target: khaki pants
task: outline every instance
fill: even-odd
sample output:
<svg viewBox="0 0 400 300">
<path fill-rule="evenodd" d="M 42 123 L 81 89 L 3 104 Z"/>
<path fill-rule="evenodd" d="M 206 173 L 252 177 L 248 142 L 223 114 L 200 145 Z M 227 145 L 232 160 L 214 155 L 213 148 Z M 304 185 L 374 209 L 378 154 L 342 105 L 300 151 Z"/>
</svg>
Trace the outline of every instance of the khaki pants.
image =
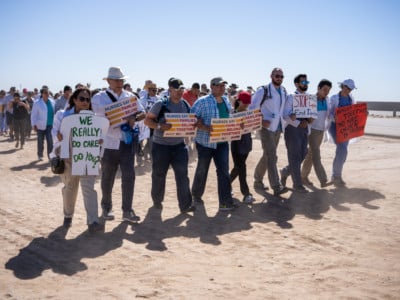
<svg viewBox="0 0 400 300">
<path fill-rule="evenodd" d="M 94 187 L 96 176 L 71 176 L 72 164 L 70 160 L 64 160 L 65 164 L 65 169 L 63 174 L 61 174 L 61 178 L 65 186 L 62 189 L 63 202 L 64 214 L 65 217 L 73 217 L 77 195 L 79 184 L 80 183 L 82 191 L 84 203 L 87 215 L 87 224 L 92 224 L 94 221 L 99 223 L 98 212 L 98 206 L 97 193 Z"/>
<path fill-rule="evenodd" d="M 308 142 L 309 146 L 308 151 L 301 170 L 301 178 L 307 178 L 311 171 L 312 165 L 321 184 L 327 182 L 327 176 L 324 168 L 321 161 L 320 146 L 323 140 L 324 135 L 324 131 L 313 129 L 311 129 L 311 133 L 308 138 Z"/>
<path fill-rule="evenodd" d="M 274 189 L 279 189 L 280 183 L 278 171 L 277 166 L 277 149 L 279 141 L 281 135 L 281 131 L 277 130 L 276 132 L 272 132 L 265 128 L 262 128 L 260 131 L 261 142 L 263 150 L 263 154 L 258 163 L 255 169 L 254 177 L 255 182 L 263 182 L 264 175 L 268 170 L 268 175 L 270 186 Z"/>
</svg>

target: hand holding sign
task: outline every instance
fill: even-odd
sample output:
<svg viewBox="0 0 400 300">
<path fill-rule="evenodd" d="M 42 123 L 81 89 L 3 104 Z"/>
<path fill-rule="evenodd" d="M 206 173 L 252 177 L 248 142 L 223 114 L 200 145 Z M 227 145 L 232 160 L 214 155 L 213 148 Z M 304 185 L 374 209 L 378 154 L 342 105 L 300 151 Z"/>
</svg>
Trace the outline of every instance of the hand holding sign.
<svg viewBox="0 0 400 300">
<path fill-rule="evenodd" d="M 352 138 L 358 137 L 364 135 L 364 131 L 368 114 L 366 102 L 343 107 L 341 107 L 336 109 L 336 139 L 337 143 L 341 143 L 349 140 Z"/>
<path fill-rule="evenodd" d="M 68 116 L 62 119 L 60 129 L 60 133 L 62 136 L 60 158 L 72 158 L 72 175 L 98 175 L 98 170 L 100 159 L 100 143 L 107 131 L 110 122 L 105 117 L 96 116 L 90 111 L 81 111 L 81 113 Z M 71 156 L 70 155 L 70 143 L 72 147 Z"/>
</svg>

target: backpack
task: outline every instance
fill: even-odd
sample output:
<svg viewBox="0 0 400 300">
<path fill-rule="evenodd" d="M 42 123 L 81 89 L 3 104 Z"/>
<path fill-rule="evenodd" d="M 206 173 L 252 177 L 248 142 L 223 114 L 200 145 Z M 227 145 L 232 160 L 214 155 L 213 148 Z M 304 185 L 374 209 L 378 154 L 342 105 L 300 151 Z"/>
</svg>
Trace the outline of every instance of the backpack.
<svg viewBox="0 0 400 300">
<path fill-rule="evenodd" d="M 160 119 L 164 117 L 165 113 L 169 113 L 170 112 L 167 106 L 168 106 L 169 101 L 168 97 L 164 97 L 162 100 L 162 106 L 160 111 L 156 119 L 156 122 L 159 122 Z M 186 107 L 188 114 L 190 111 L 190 106 L 185 99 L 181 99 Z"/>
<path fill-rule="evenodd" d="M 267 85 L 263 86 L 262 87 L 264 91 L 263 96 L 263 97 L 260 103 L 260 109 L 261 107 L 265 101 L 265 100 L 273 98 L 272 97 L 270 90 L 269 90 Z M 282 90 L 282 93 L 283 91 L 285 95 L 287 95 L 287 91 L 286 91 L 285 87 L 281 86 Z"/>
<path fill-rule="evenodd" d="M 162 106 L 156 119 L 154 120 L 158 123 L 160 119 L 164 117 L 165 113 L 169 113 L 170 112 L 167 106 L 168 106 L 169 100 L 167 96 L 166 96 L 162 98 Z M 185 105 L 188 113 L 190 112 L 190 107 L 186 100 L 182 99 L 181 99 Z M 150 128 L 150 135 L 151 137 L 154 133 L 154 129 L 152 128 Z"/>
</svg>

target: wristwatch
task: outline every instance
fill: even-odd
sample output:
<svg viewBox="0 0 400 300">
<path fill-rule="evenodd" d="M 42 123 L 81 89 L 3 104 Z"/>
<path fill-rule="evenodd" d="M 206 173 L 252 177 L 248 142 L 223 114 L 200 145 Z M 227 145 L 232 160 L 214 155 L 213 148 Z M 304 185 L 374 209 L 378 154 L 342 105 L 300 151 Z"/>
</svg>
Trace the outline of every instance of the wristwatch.
<svg viewBox="0 0 400 300">
<path fill-rule="evenodd" d="M 160 130 L 161 128 L 161 124 L 159 123 L 157 123 L 157 129 Z"/>
</svg>

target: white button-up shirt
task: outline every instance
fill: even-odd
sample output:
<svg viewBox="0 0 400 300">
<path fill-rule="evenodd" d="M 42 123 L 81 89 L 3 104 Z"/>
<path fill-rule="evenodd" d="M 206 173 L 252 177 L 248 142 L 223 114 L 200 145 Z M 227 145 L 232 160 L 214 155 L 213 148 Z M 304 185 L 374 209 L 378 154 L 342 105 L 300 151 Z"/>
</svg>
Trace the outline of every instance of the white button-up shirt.
<svg viewBox="0 0 400 300">
<path fill-rule="evenodd" d="M 105 90 L 96 94 L 92 99 L 92 108 L 96 115 L 105 116 L 105 106 L 114 103 L 107 94 Z M 108 130 L 106 138 L 104 142 L 103 147 L 107 149 L 119 149 L 120 142 L 122 139 L 122 135 L 121 131 L 120 126 L 114 127 L 110 126 Z M 130 97 L 134 96 L 132 93 L 125 90 L 123 90 L 119 96 L 112 91 L 109 87 L 107 90 L 109 92 L 119 101 L 123 100 Z M 144 111 L 143 107 L 138 98 L 137 105 L 137 111 Z"/>
</svg>

